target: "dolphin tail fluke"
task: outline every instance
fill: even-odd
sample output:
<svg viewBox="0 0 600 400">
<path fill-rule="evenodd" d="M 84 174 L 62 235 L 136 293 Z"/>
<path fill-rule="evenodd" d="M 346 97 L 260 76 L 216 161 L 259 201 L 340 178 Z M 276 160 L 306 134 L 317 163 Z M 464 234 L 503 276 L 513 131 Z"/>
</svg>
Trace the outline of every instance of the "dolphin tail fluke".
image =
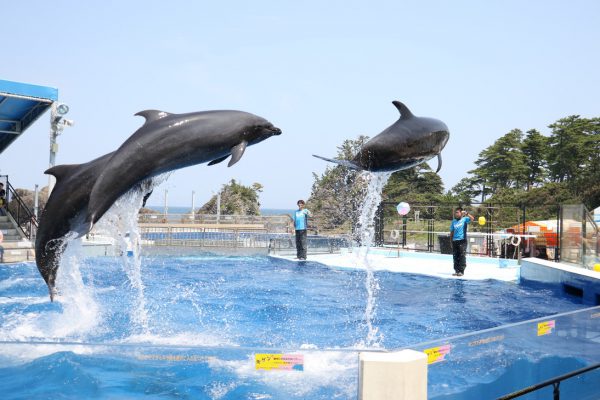
<svg viewBox="0 0 600 400">
<path fill-rule="evenodd" d="M 358 170 L 362 170 L 363 168 L 351 161 L 345 160 L 331 159 L 316 155 L 313 154 L 314 157 L 343 166 L 351 169 Z"/>
<path fill-rule="evenodd" d="M 437 157 L 438 161 L 438 165 L 436 171 L 437 174 L 441 169 L 442 165 L 442 160 L 441 153 L 438 153 Z"/>
</svg>

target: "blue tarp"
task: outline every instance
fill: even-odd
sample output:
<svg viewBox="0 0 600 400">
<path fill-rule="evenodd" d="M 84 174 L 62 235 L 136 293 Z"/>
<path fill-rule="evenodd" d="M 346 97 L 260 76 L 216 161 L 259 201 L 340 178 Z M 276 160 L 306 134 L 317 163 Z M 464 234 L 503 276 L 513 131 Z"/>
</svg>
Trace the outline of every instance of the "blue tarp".
<svg viewBox="0 0 600 400">
<path fill-rule="evenodd" d="M 0 80 L 0 154 L 29 127 L 40 116 L 51 107 L 52 103 L 58 100 L 58 89 L 55 88 L 9 81 Z"/>
</svg>

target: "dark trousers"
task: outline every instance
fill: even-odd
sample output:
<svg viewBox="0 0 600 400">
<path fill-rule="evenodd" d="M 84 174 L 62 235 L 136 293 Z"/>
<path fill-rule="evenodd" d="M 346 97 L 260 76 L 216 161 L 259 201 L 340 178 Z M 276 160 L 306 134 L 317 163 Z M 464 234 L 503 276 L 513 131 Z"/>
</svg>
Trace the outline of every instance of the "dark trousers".
<svg viewBox="0 0 600 400">
<path fill-rule="evenodd" d="M 467 243 L 466 239 L 460 240 L 452 241 L 453 256 L 454 266 L 454 270 L 458 273 L 463 273 L 466 268 L 466 257 Z"/>
<path fill-rule="evenodd" d="M 295 231 L 296 237 L 296 242 L 297 258 L 302 259 L 306 259 L 307 257 L 307 231 L 305 230 L 297 230 Z"/>
</svg>

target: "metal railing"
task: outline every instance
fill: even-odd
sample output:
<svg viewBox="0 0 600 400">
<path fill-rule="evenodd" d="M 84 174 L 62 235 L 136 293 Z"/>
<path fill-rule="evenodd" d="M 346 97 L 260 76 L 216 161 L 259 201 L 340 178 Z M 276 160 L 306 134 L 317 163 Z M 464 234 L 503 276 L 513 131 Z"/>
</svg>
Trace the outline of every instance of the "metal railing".
<svg viewBox="0 0 600 400">
<path fill-rule="evenodd" d="M 269 215 L 265 216 L 245 215 L 231 215 L 199 214 L 185 213 L 183 214 L 146 213 L 138 215 L 138 223 L 163 224 L 183 224 L 196 225 L 200 224 L 227 225 L 242 225 L 261 224 L 268 232 L 289 233 L 291 226 L 291 216 L 287 215 Z"/>
<path fill-rule="evenodd" d="M 19 229 L 27 239 L 32 240 L 37 232 L 38 222 L 33 212 L 25 203 L 15 190 L 8 179 L 8 175 L 1 175 L 0 178 L 5 178 L 7 191 L 6 198 L 6 209 L 15 221 Z"/>
<path fill-rule="evenodd" d="M 469 246 L 467 250 L 470 254 L 504 258 L 536 257 L 558 261 L 560 256 L 559 247 L 560 243 L 559 230 L 560 208 L 557 204 L 539 206 L 541 208 L 527 208 L 523 205 L 498 203 L 471 203 L 467 207 L 476 219 L 468 227 Z M 446 203 L 411 204 L 411 210 L 407 215 L 399 216 L 396 209 L 397 202 L 382 202 L 376 216 L 376 243 L 422 252 L 438 252 L 451 254 L 451 243 L 449 237 L 449 227 L 456 204 Z M 479 217 L 485 217 L 481 221 L 480 225 Z"/>
<path fill-rule="evenodd" d="M 160 246 L 208 247 L 209 248 L 221 247 L 234 248 L 267 248 L 271 239 L 275 234 L 268 233 L 266 229 L 258 226 L 216 227 L 188 226 L 163 224 L 145 224 L 140 226 L 140 233 L 143 245 Z"/>
<path fill-rule="evenodd" d="M 508 394 L 497 399 L 498 400 L 508 400 L 513 399 L 538 390 L 548 386 L 553 385 L 553 400 L 560 400 L 560 383 L 565 380 L 585 373 L 591 371 L 595 369 L 600 368 L 600 363 L 589 366 L 574 371 L 528 387 L 512 393 Z"/>
</svg>

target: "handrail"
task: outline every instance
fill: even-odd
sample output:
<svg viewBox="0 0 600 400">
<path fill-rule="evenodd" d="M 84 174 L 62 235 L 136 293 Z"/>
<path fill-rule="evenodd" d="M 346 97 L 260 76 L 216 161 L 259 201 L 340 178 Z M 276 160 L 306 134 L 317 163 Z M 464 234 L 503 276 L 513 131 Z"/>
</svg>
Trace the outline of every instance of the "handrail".
<svg viewBox="0 0 600 400">
<path fill-rule="evenodd" d="M 32 240 L 38 227 L 38 222 L 33 212 L 29 208 L 11 185 L 7 175 L 2 175 L 1 177 L 5 177 L 6 179 L 7 190 L 6 209 L 12 215 L 20 230 L 27 239 Z M 11 198 L 17 205 L 11 205 Z M 9 206 L 13 210 L 9 211 Z"/>
<path fill-rule="evenodd" d="M 570 378 L 590 371 L 595 369 L 600 368 L 600 363 L 585 367 L 560 376 L 551 379 L 506 395 L 498 398 L 497 400 L 508 400 L 513 399 L 551 385 L 555 386 L 554 387 L 553 394 L 553 400 L 560 400 L 560 384 L 562 381 Z"/>
</svg>

